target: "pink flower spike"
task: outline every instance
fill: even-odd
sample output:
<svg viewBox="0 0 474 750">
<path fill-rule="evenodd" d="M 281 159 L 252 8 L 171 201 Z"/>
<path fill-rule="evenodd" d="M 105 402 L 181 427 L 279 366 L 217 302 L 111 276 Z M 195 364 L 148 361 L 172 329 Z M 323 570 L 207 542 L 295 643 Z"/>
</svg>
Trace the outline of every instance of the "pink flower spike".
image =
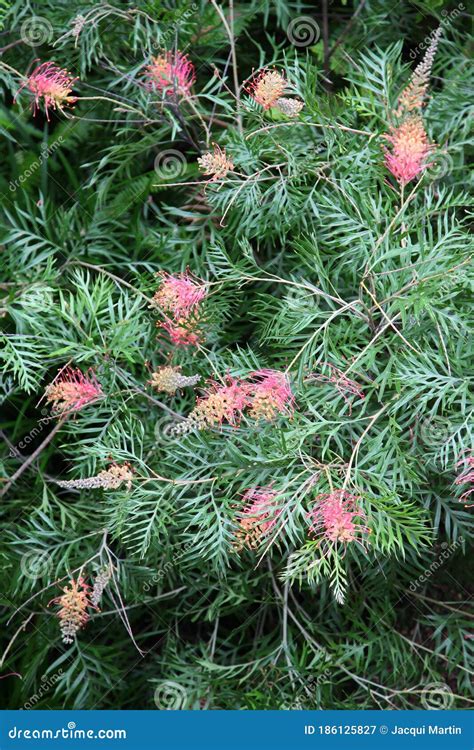
<svg viewBox="0 0 474 750">
<path fill-rule="evenodd" d="M 15 100 L 22 89 L 26 86 L 35 97 L 32 105 L 34 115 L 40 108 L 40 102 L 42 99 L 44 105 L 46 116 L 49 122 L 49 108 L 56 110 L 63 110 L 64 106 L 72 104 L 77 101 L 77 97 L 71 95 L 74 83 L 79 79 L 77 77 L 73 78 L 67 70 L 63 69 L 50 61 L 39 64 L 22 85 L 15 96 Z"/>
<path fill-rule="evenodd" d="M 236 533 L 237 540 L 236 545 L 239 551 L 245 546 L 251 549 L 257 548 L 264 537 L 268 535 L 276 523 L 278 518 L 281 514 L 281 510 L 276 510 L 275 501 L 277 494 L 269 485 L 262 487 L 255 487 L 247 490 L 243 497 L 244 508 L 241 516 L 239 520 L 239 528 Z"/>
<path fill-rule="evenodd" d="M 197 346 L 202 342 L 203 337 L 197 326 L 199 321 L 189 321 L 185 318 L 176 321 L 168 319 L 158 324 L 160 328 L 166 331 L 172 344 L 178 347 Z"/>
<path fill-rule="evenodd" d="M 186 272 L 174 276 L 166 272 L 161 272 L 158 274 L 161 278 L 161 285 L 154 295 L 152 304 L 151 306 L 159 308 L 162 312 L 171 314 L 175 321 L 190 317 L 191 313 L 195 313 L 199 305 L 206 296 L 207 292 L 205 284 L 201 279 L 194 279 L 188 270 Z"/>
<path fill-rule="evenodd" d="M 385 149 L 385 165 L 398 181 L 400 185 L 404 186 L 421 174 L 429 165 L 425 161 L 435 148 L 434 144 L 430 144 L 421 118 L 415 115 L 409 117 L 399 125 L 390 129 L 390 134 L 384 137 L 391 143 L 392 150 Z"/>
<path fill-rule="evenodd" d="M 48 385 L 45 391 L 46 401 L 51 404 L 54 412 L 63 415 L 72 412 L 77 412 L 87 405 L 94 402 L 103 396 L 104 394 L 94 372 L 90 367 L 85 375 L 81 370 L 68 367 L 61 371 L 52 383 Z"/>
<path fill-rule="evenodd" d="M 359 518 L 362 522 L 367 519 L 358 504 L 360 498 L 342 489 L 338 489 L 329 493 L 321 493 L 315 498 L 316 506 L 307 514 L 311 522 L 310 533 L 316 536 L 320 536 L 332 542 L 340 542 L 345 544 L 355 541 L 363 546 L 363 538 L 372 532 L 364 523 L 355 523 L 354 519 Z"/>
<path fill-rule="evenodd" d="M 252 394 L 251 403 L 249 412 L 251 417 L 255 419 L 262 419 L 271 420 L 279 414 L 291 415 L 294 410 L 294 398 L 288 377 L 285 373 L 270 369 L 263 369 L 252 373 L 252 377 L 254 384 L 250 386 Z"/>
<path fill-rule="evenodd" d="M 458 486 L 465 485 L 464 491 L 459 498 L 459 502 L 465 503 L 465 507 L 474 507 L 474 503 L 467 503 L 471 498 L 471 496 L 474 492 L 474 453 L 469 453 L 466 455 L 455 465 L 463 467 L 461 472 L 455 480 L 455 484 Z"/>
<path fill-rule="evenodd" d="M 149 87 L 169 97 L 176 95 L 181 97 L 185 97 L 189 96 L 191 88 L 195 81 L 195 69 L 193 63 L 189 60 L 187 56 L 179 51 L 174 52 L 166 51 L 151 59 L 151 64 L 146 67 L 146 74 Z"/>
<path fill-rule="evenodd" d="M 275 70 L 264 69 L 257 73 L 246 87 L 246 89 L 256 103 L 262 106 L 265 111 L 274 107 L 283 96 L 287 83 L 286 78 Z"/>
</svg>

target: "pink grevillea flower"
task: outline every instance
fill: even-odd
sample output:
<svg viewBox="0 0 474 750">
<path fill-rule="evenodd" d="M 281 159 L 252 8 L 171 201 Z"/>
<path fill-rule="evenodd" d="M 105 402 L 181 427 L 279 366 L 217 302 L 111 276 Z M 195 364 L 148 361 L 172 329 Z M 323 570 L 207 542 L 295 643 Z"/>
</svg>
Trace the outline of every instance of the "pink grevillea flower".
<svg viewBox="0 0 474 750">
<path fill-rule="evenodd" d="M 179 51 L 173 52 L 169 51 L 165 51 L 152 59 L 151 64 L 146 67 L 147 80 L 152 88 L 166 96 L 170 96 L 177 95 L 181 97 L 189 96 L 191 88 L 195 81 L 195 69 L 193 63 L 189 60 L 187 56 Z"/>
<path fill-rule="evenodd" d="M 454 482 L 457 486 L 465 485 L 465 490 L 459 498 L 459 501 L 464 503 L 468 507 L 473 507 L 474 503 L 467 503 L 471 498 L 471 496 L 474 492 L 474 453 L 468 453 L 455 465 L 462 466 L 461 472 Z"/>
<path fill-rule="evenodd" d="M 81 370 L 68 367 L 61 371 L 52 383 L 48 385 L 45 391 L 46 401 L 52 405 L 53 411 L 59 414 L 65 414 L 79 411 L 85 406 L 95 401 L 104 395 L 100 385 L 95 375 L 94 371 L 90 368 L 85 375 Z"/>
<path fill-rule="evenodd" d="M 434 145 L 430 144 L 421 118 L 416 115 L 411 115 L 398 126 L 392 126 L 389 133 L 385 138 L 391 145 L 391 151 L 385 148 L 385 165 L 394 176 L 400 185 L 404 186 L 423 172 L 429 164 L 425 161 L 434 149 Z"/>
<path fill-rule="evenodd" d="M 315 507 L 311 509 L 308 515 L 311 522 L 310 531 L 314 536 L 321 537 L 333 542 L 340 542 L 345 544 L 355 541 L 363 546 L 364 537 L 371 533 L 370 529 L 362 523 L 355 523 L 356 518 L 365 521 L 365 516 L 358 504 L 360 498 L 342 489 L 338 489 L 329 493 L 321 493 L 315 499 Z"/>
<path fill-rule="evenodd" d="M 40 102 L 43 101 L 47 119 L 49 120 L 49 109 L 58 110 L 63 110 L 65 105 L 70 105 L 77 101 L 77 97 L 71 96 L 72 89 L 75 82 L 78 78 L 73 78 L 68 71 L 59 67 L 54 63 L 50 61 L 39 64 L 35 69 L 28 77 L 26 81 L 20 88 L 17 94 L 26 86 L 34 95 L 33 110 L 35 114 L 40 108 Z"/>
<path fill-rule="evenodd" d="M 286 374 L 279 371 L 268 369 L 263 369 L 252 373 L 252 384 L 250 385 L 251 399 L 249 413 L 252 418 L 258 419 L 272 420 L 279 414 L 291 415 L 294 410 L 294 397 L 289 380 Z"/>
<path fill-rule="evenodd" d="M 157 275 L 161 277 L 161 283 L 159 289 L 155 292 L 151 306 L 159 308 L 164 313 L 178 321 L 189 318 L 191 314 L 196 312 L 199 305 L 206 296 L 207 292 L 205 284 L 202 280 L 193 278 L 188 269 L 186 272 L 176 275 L 171 275 L 166 272 L 161 272 Z"/>
<path fill-rule="evenodd" d="M 62 595 L 52 600 L 49 604 L 58 604 L 60 608 L 57 614 L 60 624 L 60 628 L 62 635 L 62 639 L 65 644 L 70 644 L 74 641 L 79 630 L 85 627 L 90 618 L 87 608 L 95 608 L 90 599 L 90 587 L 81 576 L 77 580 L 71 579 L 68 586 L 64 586 Z"/>
<path fill-rule="evenodd" d="M 263 69 L 254 77 L 246 87 L 248 92 L 254 100 L 266 110 L 276 106 L 278 100 L 282 97 L 288 82 L 283 76 L 275 70 Z"/>
<path fill-rule="evenodd" d="M 199 306 L 206 296 L 207 292 L 206 286 L 202 280 L 193 278 L 189 271 L 174 276 L 164 272 L 158 274 L 162 280 L 159 288 L 154 295 L 150 306 L 159 309 L 165 317 L 165 321 L 156 324 L 166 331 L 172 343 L 176 346 L 196 346 L 202 341 L 203 337 L 199 327 L 201 320 Z"/>
<path fill-rule="evenodd" d="M 276 523 L 279 515 L 281 515 L 281 510 L 277 510 L 275 500 L 277 493 L 269 486 L 251 488 L 246 491 L 243 497 L 244 506 L 241 517 L 239 519 L 239 527 L 236 532 L 236 541 L 235 546 L 239 551 L 246 547 L 252 549 L 256 549 L 259 545 L 264 537 L 268 535 Z"/>
<path fill-rule="evenodd" d="M 196 406 L 184 421 L 176 425 L 175 434 L 185 434 L 193 430 L 200 430 L 221 425 L 227 423 L 235 427 L 239 425 L 245 408 L 249 403 L 249 393 L 248 384 L 228 376 L 223 384 L 213 380 L 209 380 L 203 397 L 199 398 Z"/>
<path fill-rule="evenodd" d="M 156 325 L 166 331 L 172 344 L 178 347 L 198 346 L 203 340 L 203 333 L 198 329 L 199 320 L 189 320 L 184 318 L 177 321 L 168 319 Z"/>
<path fill-rule="evenodd" d="M 207 152 L 197 159 L 199 167 L 205 176 L 210 176 L 210 181 L 214 181 L 225 178 L 228 172 L 234 170 L 234 165 L 231 159 L 226 154 L 225 149 L 221 149 L 217 144 L 213 144 L 213 152 Z"/>
</svg>

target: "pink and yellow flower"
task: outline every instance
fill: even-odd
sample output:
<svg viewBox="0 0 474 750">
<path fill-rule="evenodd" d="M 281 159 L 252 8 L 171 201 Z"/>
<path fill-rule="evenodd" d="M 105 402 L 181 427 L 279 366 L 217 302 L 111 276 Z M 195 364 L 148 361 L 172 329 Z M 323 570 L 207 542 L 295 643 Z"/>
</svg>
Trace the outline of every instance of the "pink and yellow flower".
<svg viewBox="0 0 474 750">
<path fill-rule="evenodd" d="M 51 404 L 55 413 L 62 415 L 81 410 L 83 407 L 97 400 L 104 395 L 101 387 L 94 372 L 90 367 L 85 375 L 81 370 L 68 367 L 61 371 L 52 383 L 48 385 L 45 391 L 46 401 Z"/>
<path fill-rule="evenodd" d="M 177 321 L 187 318 L 196 311 L 199 305 L 206 296 L 207 292 L 206 287 L 203 281 L 192 276 L 188 270 L 187 272 L 176 275 L 171 275 L 166 272 L 160 272 L 161 282 L 159 289 L 155 292 L 151 306 L 157 307 L 164 313 L 170 315 Z"/>
<path fill-rule="evenodd" d="M 276 507 L 275 500 L 277 493 L 269 486 L 255 487 L 246 491 L 243 497 L 244 508 L 238 522 L 239 526 L 236 532 L 236 541 L 235 546 L 239 551 L 246 547 L 252 549 L 256 549 L 276 524 L 278 518 L 281 513 Z"/>
<path fill-rule="evenodd" d="M 226 154 L 225 149 L 221 149 L 219 145 L 213 143 L 213 152 L 207 152 L 197 159 L 199 167 L 205 176 L 210 176 L 210 181 L 214 181 L 225 178 L 228 172 L 234 170 L 234 165 L 232 161 Z"/>
<path fill-rule="evenodd" d="M 385 164 L 401 186 L 404 186 L 421 174 L 429 166 L 427 159 L 434 149 L 434 145 L 430 144 L 421 117 L 414 115 L 409 117 L 397 126 L 393 126 L 385 137 L 391 144 L 391 150 L 385 148 Z"/>
<path fill-rule="evenodd" d="M 256 420 L 262 419 L 270 421 L 280 414 L 291 415 L 294 410 L 294 397 L 288 377 L 285 373 L 276 370 L 268 369 L 263 369 L 252 373 L 252 379 L 253 383 L 250 387 L 251 395 L 251 401 L 249 411 L 249 415 Z"/>
<path fill-rule="evenodd" d="M 60 608 L 57 614 L 60 622 L 60 627 L 62 635 L 62 639 L 65 644 L 70 644 L 74 641 L 79 630 L 85 627 L 90 618 L 88 608 L 95 608 L 90 599 L 90 587 L 81 576 L 77 580 L 71 579 L 68 586 L 64 586 L 62 595 L 53 599 L 50 603 L 58 604 Z"/>
<path fill-rule="evenodd" d="M 310 534 L 334 542 L 339 542 L 345 544 L 355 541 L 362 545 L 364 538 L 371 533 L 369 528 L 364 525 L 365 516 L 359 505 L 360 498 L 342 489 L 338 489 L 328 493 L 319 494 L 315 499 L 315 507 L 311 509 L 308 515 L 310 522 Z M 355 519 L 360 519 L 357 523 Z"/>
<path fill-rule="evenodd" d="M 180 52 L 165 51 L 152 59 L 151 64 L 146 67 L 146 73 L 148 82 L 151 88 L 169 97 L 173 96 L 185 97 L 189 96 L 191 88 L 195 81 L 195 69 L 193 64 L 186 55 Z"/>
<path fill-rule="evenodd" d="M 263 107 L 264 111 L 276 106 L 278 100 L 282 97 L 288 83 L 282 74 L 275 70 L 263 69 L 253 78 L 247 86 L 247 90 L 256 103 Z"/>
<path fill-rule="evenodd" d="M 35 69 L 28 77 L 26 81 L 20 88 L 16 95 L 26 86 L 34 96 L 33 107 L 33 112 L 36 113 L 40 108 L 40 103 L 42 100 L 44 106 L 47 119 L 49 120 L 49 109 L 58 110 L 63 110 L 66 105 L 70 105 L 77 101 L 77 97 L 71 95 L 74 83 L 78 78 L 73 78 L 67 70 L 63 69 L 50 61 L 39 64 Z"/>
</svg>

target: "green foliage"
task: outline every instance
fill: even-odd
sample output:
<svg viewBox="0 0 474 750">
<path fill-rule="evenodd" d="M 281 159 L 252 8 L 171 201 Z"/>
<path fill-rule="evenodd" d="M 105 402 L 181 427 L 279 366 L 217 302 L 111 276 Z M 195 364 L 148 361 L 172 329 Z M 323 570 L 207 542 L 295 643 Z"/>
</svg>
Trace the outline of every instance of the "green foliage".
<svg viewBox="0 0 474 750">
<path fill-rule="evenodd" d="M 469 632 L 469 548 L 474 526 L 471 509 L 458 500 L 467 488 L 455 483 L 472 449 L 472 288 L 467 155 L 470 87 L 469 42 L 463 14 L 437 1 L 409 2 L 329 3 L 328 35 L 305 45 L 292 44 L 290 25 L 304 15 L 323 28 L 322 4 L 285 0 L 233 4 L 217 3 L 234 31 L 239 82 L 264 65 L 282 71 L 305 106 L 296 120 L 258 106 L 242 85 L 237 108 L 229 37 L 213 2 L 88 2 L 73 10 L 69 2 L 0 2 L 3 159 L 1 169 L 0 387 L 2 454 L 0 570 L 3 642 L 0 675 L 18 673 L 0 681 L 5 707 L 22 708 L 47 684 L 34 708 L 151 708 L 163 685 L 174 686 L 179 709 L 420 708 L 426 684 L 445 682 L 455 708 L 469 707 L 474 654 Z M 402 190 L 384 166 L 383 147 L 392 112 L 429 35 L 441 20 L 444 29 L 423 114 L 429 138 L 438 144 L 432 167 Z M 207 378 L 244 377 L 264 367 L 288 373 L 295 396 L 295 411 L 268 422 L 245 415 L 240 424 L 181 434 L 177 428 L 193 409 Z M 150 305 L 161 270 L 175 275 L 187 269 L 207 282 L 203 342 L 197 347 L 178 349 L 157 328 L 161 318 Z M 92 579 L 106 564 L 114 571 L 98 609 L 70 647 L 61 643 L 55 598 L 72 577 Z M 78 76 L 75 108 L 32 117 L 27 86 L 12 100 L 35 59 L 52 60 Z M 317 538 L 308 531 L 316 497 L 342 488 L 358 499 L 359 523 L 371 528 L 360 543 Z M 44 390 L 68 363 L 97 375 L 104 395 L 59 424 L 44 400 Z M 144 83 L 144 66 L 164 48 L 182 50 L 194 61 L 197 79 L 190 97 L 164 101 Z M 268 485 L 276 493 L 270 527 L 253 549 L 239 548 L 244 492 Z M 170 363 L 201 379 L 199 385 L 170 395 L 152 390 L 149 371 Z M 131 488 L 100 489 L 59 484 L 98 476 L 114 462 L 132 467 Z M 236 167 L 223 180 L 205 180 L 196 160 L 215 143 L 224 148 Z M 43 45 L 17 44 L 32 17 L 46 21 Z"/>
</svg>

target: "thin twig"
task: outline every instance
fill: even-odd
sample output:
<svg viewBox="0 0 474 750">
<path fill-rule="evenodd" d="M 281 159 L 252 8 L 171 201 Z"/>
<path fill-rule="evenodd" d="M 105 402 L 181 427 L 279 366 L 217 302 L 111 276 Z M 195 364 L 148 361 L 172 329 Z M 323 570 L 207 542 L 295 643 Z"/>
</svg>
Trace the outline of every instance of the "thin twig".
<svg viewBox="0 0 474 750">
<path fill-rule="evenodd" d="M 21 475 L 35 460 L 41 453 L 44 449 L 51 441 L 55 435 L 63 425 L 67 417 L 67 415 L 60 418 L 55 426 L 48 435 L 38 447 L 24 462 L 19 468 L 8 480 L 0 492 L 0 497 L 4 495 L 8 491 L 11 486 Z"/>
<path fill-rule="evenodd" d="M 243 131 L 241 109 L 240 90 L 236 52 L 234 33 L 234 5 L 233 0 L 229 0 L 230 26 L 223 12 L 215 0 L 210 0 L 215 9 L 221 19 L 229 39 L 231 52 L 233 75 L 235 93 L 237 112 L 237 123 L 239 132 L 242 137 Z"/>
</svg>

